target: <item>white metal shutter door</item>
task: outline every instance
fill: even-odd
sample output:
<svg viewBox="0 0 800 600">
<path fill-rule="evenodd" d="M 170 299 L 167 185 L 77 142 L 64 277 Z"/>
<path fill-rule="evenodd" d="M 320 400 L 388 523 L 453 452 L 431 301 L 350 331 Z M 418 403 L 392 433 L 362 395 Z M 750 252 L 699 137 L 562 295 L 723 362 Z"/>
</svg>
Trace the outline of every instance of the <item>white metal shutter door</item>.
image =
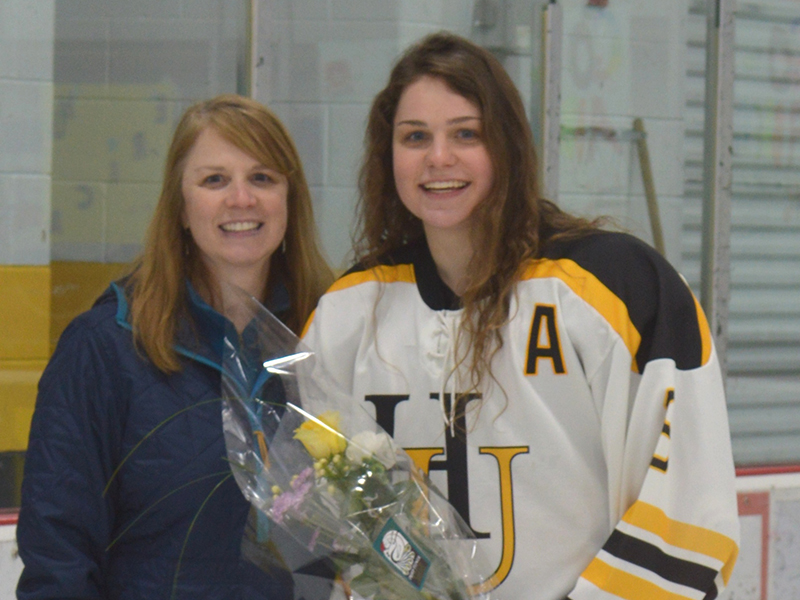
<svg viewBox="0 0 800 600">
<path fill-rule="evenodd" d="M 731 295 L 728 352 L 728 400 L 735 459 L 739 465 L 790 462 L 800 463 L 800 3 L 795 1 L 763 0 L 738 5 L 736 17 L 734 116 L 734 144 L 731 249 Z M 700 271 L 705 49 L 706 20 L 705 2 L 692 2 L 688 19 L 686 126 L 686 169 L 682 269 L 695 292 L 699 293 Z"/>
</svg>

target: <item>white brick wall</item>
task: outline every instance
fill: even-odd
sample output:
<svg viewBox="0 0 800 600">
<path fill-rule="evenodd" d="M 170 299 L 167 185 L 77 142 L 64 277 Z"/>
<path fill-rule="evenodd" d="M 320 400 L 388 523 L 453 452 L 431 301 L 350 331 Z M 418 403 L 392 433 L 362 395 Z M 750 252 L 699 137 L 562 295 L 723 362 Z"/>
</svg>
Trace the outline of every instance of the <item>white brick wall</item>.
<svg viewBox="0 0 800 600">
<path fill-rule="evenodd" d="M 642 117 L 647 133 L 647 142 L 660 210 L 667 256 L 680 270 L 683 181 L 683 138 L 685 26 L 688 7 L 686 0 L 671 0 L 657 3 L 638 0 L 614 0 L 604 9 L 589 7 L 584 3 L 562 2 L 564 14 L 564 39 L 562 59 L 562 124 L 571 127 L 599 127 L 613 130 L 622 135 L 615 140 L 578 138 L 566 136 L 562 139 L 559 202 L 568 210 L 588 215 L 609 214 L 634 234 L 653 243 L 635 144 L 624 136 L 631 133 L 634 118 Z"/>
<path fill-rule="evenodd" d="M 0 265 L 45 265 L 49 263 L 50 236 L 50 186 L 52 130 L 54 0 L 4 0 L 0 6 L 0 128 Z"/>
<path fill-rule="evenodd" d="M 239 76 L 237 64 L 245 35 L 244 4 L 213 0 L 56 0 L 55 55 L 55 99 L 52 207 L 52 259 L 106 262 L 127 262 L 137 254 L 160 189 L 164 157 L 177 120 L 189 103 L 221 93 L 237 91 Z"/>
<path fill-rule="evenodd" d="M 338 267 L 347 266 L 351 227 L 355 209 L 357 169 L 361 158 L 364 129 L 371 99 L 385 84 L 393 61 L 404 47 L 427 33 L 444 28 L 468 35 L 472 3 L 465 0 L 393 0 L 382 2 L 367 0 L 294 1 L 284 0 L 258 0 L 259 26 L 257 53 L 261 60 L 255 75 L 255 96 L 273 109 L 286 124 L 295 140 L 304 162 L 324 246 L 332 262 Z"/>
<path fill-rule="evenodd" d="M 305 162 L 324 243 L 330 257 L 337 267 L 346 267 L 365 121 L 372 97 L 384 85 L 395 57 L 411 42 L 432 31 L 445 28 L 467 36 L 480 43 L 504 47 L 513 53 L 503 60 L 533 112 L 538 111 L 531 79 L 540 39 L 535 25 L 540 3 L 518 0 L 505 0 L 492 4 L 499 9 L 496 28 L 482 32 L 472 28 L 474 2 L 463 0 L 369 2 L 362 0 L 305 1 L 259 0 L 258 56 L 262 59 L 255 75 L 255 96 L 275 109 L 291 130 Z M 652 3 L 635 0 L 616 0 L 606 9 L 587 8 L 585 3 L 564 2 L 563 123 L 569 126 L 602 126 L 629 133 L 635 116 L 644 119 L 669 258 L 679 267 L 683 174 L 683 78 L 686 0 Z M 646 240 L 652 240 L 638 161 L 633 143 L 564 138 L 563 143 L 560 198 L 565 208 L 587 214 L 611 213 L 624 226 Z"/>
</svg>

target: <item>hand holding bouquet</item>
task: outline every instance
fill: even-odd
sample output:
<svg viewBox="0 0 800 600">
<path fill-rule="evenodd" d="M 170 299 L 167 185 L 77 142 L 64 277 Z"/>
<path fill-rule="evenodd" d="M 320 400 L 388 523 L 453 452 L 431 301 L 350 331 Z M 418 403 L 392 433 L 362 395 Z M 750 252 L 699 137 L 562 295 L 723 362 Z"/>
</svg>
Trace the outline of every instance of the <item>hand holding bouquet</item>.
<svg viewBox="0 0 800 600">
<path fill-rule="evenodd" d="M 452 507 L 410 459 L 356 402 L 340 394 L 313 366 L 313 353 L 301 347 L 301 343 L 253 299 L 240 299 L 252 312 L 262 369 L 243 378 L 245 361 L 236 340 L 230 340 L 223 385 L 224 397 L 223 417 L 228 455 L 238 483 L 251 504 L 313 554 L 334 564 L 348 597 L 380 600 L 443 599 L 464 600 L 489 597 L 479 590 L 483 565 L 472 532 Z M 279 381 L 286 403 L 269 404 L 260 397 L 264 382 Z"/>
</svg>

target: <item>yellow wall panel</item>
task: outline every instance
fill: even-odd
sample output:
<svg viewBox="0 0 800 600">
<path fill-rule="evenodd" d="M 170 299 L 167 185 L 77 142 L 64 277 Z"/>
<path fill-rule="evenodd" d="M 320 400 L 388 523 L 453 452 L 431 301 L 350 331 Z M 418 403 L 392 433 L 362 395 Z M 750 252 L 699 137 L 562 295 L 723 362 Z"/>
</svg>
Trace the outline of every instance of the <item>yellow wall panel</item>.
<svg viewBox="0 0 800 600">
<path fill-rule="evenodd" d="M 25 360 L 46 359 L 50 352 L 51 271 L 49 266 L 24 266 L 0 265 L 0 343 L 0 360 Z"/>
<path fill-rule="evenodd" d="M 26 450 L 31 420 L 35 404 L 38 382 L 47 360 L 37 361 L 0 361 L 0 452 Z"/>
<path fill-rule="evenodd" d="M 49 334 L 49 339 L 54 349 L 59 337 L 71 320 L 81 313 L 89 309 L 100 294 L 106 289 L 110 282 L 122 276 L 128 269 L 129 265 L 122 263 L 109 263 L 58 261 L 51 264 L 52 274 L 52 310 Z"/>
<path fill-rule="evenodd" d="M 123 274 L 128 266 L 124 264 L 73 262 L 55 262 L 48 266 L 39 267 L 23 266 L 0 266 L 0 365 L 0 452 L 25 450 L 36 397 L 38 382 L 57 339 L 68 323 L 81 312 L 89 309 L 94 301 L 110 282 Z"/>
</svg>

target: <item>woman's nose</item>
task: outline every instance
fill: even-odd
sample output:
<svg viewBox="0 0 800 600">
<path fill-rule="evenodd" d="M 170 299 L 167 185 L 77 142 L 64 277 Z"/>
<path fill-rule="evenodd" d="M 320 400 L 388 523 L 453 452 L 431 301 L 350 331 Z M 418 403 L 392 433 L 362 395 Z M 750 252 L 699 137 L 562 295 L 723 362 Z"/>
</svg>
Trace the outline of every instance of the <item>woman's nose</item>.
<svg viewBox="0 0 800 600">
<path fill-rule="evenodd" d="M 255 198 L 250 187 L 246 181 L 232 180 L 230 188 L 230 192 L 227 197 L 227 202 L 229 206 L 247 207 L 255 204 Z"/>
<path fill-rule="evenodd" d="M 442 136 L 433 140 L 429 148 L 428 156 L 428 160 L 431 165 L 438 168 L 452 165 L 457 159 L 450 142 L 446 137 Z"/>
</svg>

